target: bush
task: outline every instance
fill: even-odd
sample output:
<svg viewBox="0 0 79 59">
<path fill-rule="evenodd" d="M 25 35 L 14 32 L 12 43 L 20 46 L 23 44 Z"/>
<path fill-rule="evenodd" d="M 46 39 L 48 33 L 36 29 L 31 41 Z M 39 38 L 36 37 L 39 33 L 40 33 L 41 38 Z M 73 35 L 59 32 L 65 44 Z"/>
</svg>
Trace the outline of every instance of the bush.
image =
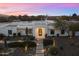
<svg viewBox="0 0 79 59">
<path fill-rule="evenodd" d="M 10 43 L 9 42 L 8 47 L 16 48 L 14 47 L 26 47 L 24 46 L 32 47 L 36 47 L 36 43 L 34 42 L 28 41 L 26 42 L 18 42 Z"/>
<path fill-rule="evenodd" d="M 16 35 L 21 36 L 21 33 L 20 32 Z"/>
<path fill-rule="evenodd" d="M 0 34 L 0 40 L 1 40 L 6 36 L 4 34 Z"/>
<path fill-rule="evenodd" d="M 58 51 L 58 48 L 54 47 L 50 47 L 49 50 L 49 54 L 52 55 L 57 55 Z"/>
<path fill-rule="evenodd" d="M 72 43 L 69 44 L 72 46 L 76 45 L 72 42 Z"/>
<path fill-rule="evenodd" d="M 16 33 L 13 33 L 14 38 L 16 35 Z"/>
<path fill-rule="evenodd" d="M 35 37 L 31 36 L 29 36 L 27 37 L 31 40 L 35 40 Z"/>
<path fill-rule="evenodd" d="M 53 40 L 50 40 L 46 39 L 48 40 L 43 40 L 43 44 L 44 46 L 48 46 L 53 44 Z"/>
<path fill-rule="evenodd" d="M 26 45 L 26 43 L 24 42 L 16 42 L 12 43 L 9 43 L 8 46 L 9 47 L 13 48 L 18 47 L 25 47 Z"/>
<path fill-rule="evenodd" d="M 63 50 L 63 46 L 61 44 L 60 49 L 61 50 Z"/>
<path fill-rule="evenodd" d="M 36 43 L 34 42 L 28 41 L 27 44 L 28 47 L 36 47 Z"/>
</svg>

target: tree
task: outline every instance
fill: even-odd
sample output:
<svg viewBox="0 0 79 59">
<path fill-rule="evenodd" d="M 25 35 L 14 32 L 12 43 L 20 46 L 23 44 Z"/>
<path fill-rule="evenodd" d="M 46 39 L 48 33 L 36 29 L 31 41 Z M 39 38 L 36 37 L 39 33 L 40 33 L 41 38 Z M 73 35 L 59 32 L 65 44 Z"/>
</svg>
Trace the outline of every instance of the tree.
<svg viewBox="0 0 79 59">
<path fill-rule="evenodd" d="M 71 16 L 76 17 L 78 15 L 75 13 Z"/>
<path fill-rule="evenodd" d="M 37 20 L 44 20 L 45 16 L 43 15 L 39 15 L 35 18 L 37 18 Z"/>
<path fill-rule="evenodd" d="M 68 27 L 67 23 L 65 23 L 67 22 L 59 18 L 55 20 L 55 28 L 60 29 L 60 30 L 63 29 L 67 29 Z"/>
<path fill-rule="evenodd" d="M 54 24 L 56 29 L 62 30 L 66 30 L 68 33 L 69 35 L 69 25 L 66 21 L 61 19 L 62 18 L 58 18 L 55 20 L 55 24 Z"/>
<path fill-rule="evenodd" d="M 8 21 L 11 21 L 19 19 L 17 17 L 17 16 L 12 15 L 8 17 Z"/>
<path fill-rule="evenodd" d="M 74 20 L 78 20 L 79 18 L 75 12 L 72 16 L 73 21 Z"/>
<path fill-rule="evenodd" d="M 67 20 L 67 21 L 71 18 L 68 16 L 61 16 L 62 21 L 63 20 Z"/>
<path fill-rule="evenodd" d="M 6 17 L 0 17 L 0 22 L 7 22 L 8 20 L 8 18 Z"/>
<path fill-rule="evenodd" d="M 30 16 L 30 20 L 33 21 L 33 20 L 37 20 L 36 17 L 37 16 Z"/>
<path fill-rule="evenodd" d="M 19 20 L 22 20 L 22 16 L 20 14 L 18 17 Z"/>
<path fill-rule="evenodd" d="M 29 16 L 27 15 L 23 15 L 21 20 L 24 21 L 29 21 Z"/>
</svg>

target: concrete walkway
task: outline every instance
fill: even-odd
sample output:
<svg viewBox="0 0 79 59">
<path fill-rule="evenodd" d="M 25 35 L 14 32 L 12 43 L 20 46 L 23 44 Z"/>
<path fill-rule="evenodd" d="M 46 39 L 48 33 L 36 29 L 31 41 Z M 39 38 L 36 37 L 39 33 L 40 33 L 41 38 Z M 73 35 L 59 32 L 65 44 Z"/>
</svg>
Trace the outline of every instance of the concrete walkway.
<svg viewBox="0 0 79 59">
<path fill-rule="evenodd" d="M 37 42 L 36 52 L 36 56 L 44 56 L 44 52 L 43 45 L 43 40 L 41 38 L 40 40 L 37 40 L 36 44 Z"/>
</svg>

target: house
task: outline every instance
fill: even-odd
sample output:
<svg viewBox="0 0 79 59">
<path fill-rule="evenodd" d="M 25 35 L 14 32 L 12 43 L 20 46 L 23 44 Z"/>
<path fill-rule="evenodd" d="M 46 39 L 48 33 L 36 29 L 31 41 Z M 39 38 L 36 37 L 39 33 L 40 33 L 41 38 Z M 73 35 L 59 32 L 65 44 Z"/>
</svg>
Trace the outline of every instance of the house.
<svg viewBox="0 0 79 59">
<path fill-rule="evenodd" d="M 26 29 L 28 29 L 28 33 L 27 33 L 28 35 L 32 35 L 36 38 L 42 38 L 40 39 L 45 38 L 45 35 L 50 36 L 68 36 L 68 32 L 65 30 L 63 30 L 55 29 L 54 23 L 56 22 L 52 20 L 42 20 L 40 21 L 20 21 L 16 22 L 4 23 L 0 23 L 0 33 L 5 34 L 3 35 L 9 36 L 7 35 L 13 36 L 14 33 L 17 33 L 15 34 L 20 33 L 22 35 L 26 35 L 27 30 L 26 32 Z"/>
<path fill-rule="evenodd" d="M 79 36 L 79 21 L 73 20 L 69 21 L 67 21 L 66 20 L 67 24 L 71 25 L 69 27 L 71 32 L 72 30 L 72 36 L 75 36 L 73 35 L 78 36 Z"/>
</svg>

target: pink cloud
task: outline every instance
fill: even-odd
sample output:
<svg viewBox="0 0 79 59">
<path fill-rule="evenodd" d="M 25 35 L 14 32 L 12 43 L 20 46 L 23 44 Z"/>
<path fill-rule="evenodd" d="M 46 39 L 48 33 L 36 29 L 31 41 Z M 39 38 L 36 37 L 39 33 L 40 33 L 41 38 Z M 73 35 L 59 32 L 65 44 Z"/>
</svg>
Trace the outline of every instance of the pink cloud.
<svg viewBox="0 0 79 59">
<path fill-rule="evenodd" d="M 46 5 L 47 4 L 39 3 L 0 3 L 0 8 L 11 7 L 34 7 Z"/>
<path fill-rule="evenodd" d="M 16 15 L 23 14 L 21 15 L 26 14 L 39 14 L 50 13 L 48 12 L 52 13 L 55 9 L 56 10 L 56 8 L 58 9 L 62 9 L 63 7 L 63 9 L 70 8 L 79 8 L 79 4 L 77 3 L 0 3 L 0 14 L 4 14 L 13 15 L 11 14 Z M 54 12 L 56 13 L 58 11 Z M 52 12 L 52 10 L 53 10 L 53 11 Z M 62 10 L 60 10 L 60 11 L 61 11 Z"/>
<path fill-rule="evenodd" d="M 26 15 L 24 14 L 29 15 L 38 14 L 42 14 L 44 12 L 38 11 L 29 11 L 31 10 L 27 11 L 23 10 L 19 10 L 17 11 L 10 11 L 4 12 L 8 15 Z"/>
<path fill-rule="evenodd" d="M 79 7 L 79 3 L 67 3 L 62 5 L 65 7 L 68 7 L 75 8 L 73 7 L 78 8 Z"/>
</svg>

